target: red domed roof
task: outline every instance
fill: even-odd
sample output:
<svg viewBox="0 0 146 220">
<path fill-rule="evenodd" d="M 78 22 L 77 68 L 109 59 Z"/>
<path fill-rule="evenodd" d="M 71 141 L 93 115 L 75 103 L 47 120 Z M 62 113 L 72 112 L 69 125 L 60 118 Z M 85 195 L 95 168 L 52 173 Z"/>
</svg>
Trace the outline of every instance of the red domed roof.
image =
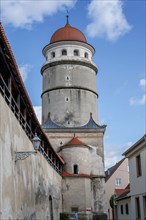
<svg viewBox="0 0 146 220">
<path fill-rule="evenodd" d="M 61 41 L 76 41 L 85 42 L 86 44 L 86 39 L 83 33 L 79 30 L 71 26 L 67 23 L 64 27 L 59 29 L 53 34 L 51 38 L 50 43 L 53 43 Z"/>
</svg>

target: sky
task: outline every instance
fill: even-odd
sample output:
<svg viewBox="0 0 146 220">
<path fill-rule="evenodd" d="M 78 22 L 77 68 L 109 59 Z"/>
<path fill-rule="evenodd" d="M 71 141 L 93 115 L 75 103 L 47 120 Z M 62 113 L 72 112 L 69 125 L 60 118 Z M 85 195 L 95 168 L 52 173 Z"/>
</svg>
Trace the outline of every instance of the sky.
<svg viewBox="0 0 146 220">
<path fill-rule="evenodd" d="M 42 54 L 42 50 L 45 45 L 49 44 L 52 34 L 58 29 L 62 27 L 66 24 L 66 16 L 68 10 L 70 25 L 77 28 L 83 32 L 87 38 L 87 42 L 95 48 L 96 52 L 93 59 L 98 68 L 97 81 L 97 91 L 99 95 L 98 102 L 99 125 L 106 124 L 107 126 L 104 138 L 105 162 L 105 167 L 108 168 L 112 166 L 122 158 L 122 153 L 142 137 L 146 132 L 146 119 L 145 115 L 146 107 L 146 17 L 146 4 L 145 0 L 50 0 L 0 0 L 0 19 L 2 23 L 13 52 L 26 88 L 35 110 L 38 117 L 41 118 L 41 106 L 42 78 L 40 70 L 45 60 Z"/>
</svg>

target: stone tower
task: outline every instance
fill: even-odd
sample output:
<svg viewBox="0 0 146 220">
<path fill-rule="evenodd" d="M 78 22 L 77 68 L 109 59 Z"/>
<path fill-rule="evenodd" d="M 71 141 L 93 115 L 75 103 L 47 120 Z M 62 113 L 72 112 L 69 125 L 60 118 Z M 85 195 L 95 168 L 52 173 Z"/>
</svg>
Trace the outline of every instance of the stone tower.
<svg viewBox="0 0 146 220">
<path fill-rule="evenodd" d="M 96 91 L 96 80 L 97 68 L 92 60 L 95 50 L 90 44 L 88 44 L 84 35 L 81 31 L 71 26 L 68 22 L 68 18 L 65 26 L 57 30 L 52 36 L 49 44 L 44 47 L 43 51 L 46 61 L 41 70 L 43 81 L 42 104 L 42 125 L 51 143 L 56 149 L 65 162 L 63 171 L 62 188 L 62 202 L 63 212 L 71 212 L 78 211 L 78 212 L 86 215 L 95 212 L 102 215 L 105 211 L 104 184 L 104 166 L 103 143 L 103 138 L 106 125 L 100 126 L 98 122 L 97 101 L 98 95 Z"/>
</svg>

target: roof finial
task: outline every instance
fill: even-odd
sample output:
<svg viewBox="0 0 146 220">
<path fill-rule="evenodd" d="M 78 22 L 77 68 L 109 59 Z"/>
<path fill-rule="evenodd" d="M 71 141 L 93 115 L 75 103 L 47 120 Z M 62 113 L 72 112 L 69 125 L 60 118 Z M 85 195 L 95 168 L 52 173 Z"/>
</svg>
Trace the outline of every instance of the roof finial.
<svg viewBox="0 0 146 220">
<path fill-rule="evenodd" d="M 67 9 L 67 13 L 66 18 L 67 19 L 66 24 L 69 24 L 69 13 Z"/>
</svg>

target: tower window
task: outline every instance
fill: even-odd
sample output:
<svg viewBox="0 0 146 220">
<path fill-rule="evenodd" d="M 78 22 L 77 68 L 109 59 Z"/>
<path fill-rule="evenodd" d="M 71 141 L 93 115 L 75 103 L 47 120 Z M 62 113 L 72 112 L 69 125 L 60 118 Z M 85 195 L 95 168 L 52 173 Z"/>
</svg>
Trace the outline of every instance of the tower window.
<svg viewBox="0 0 146 220">
<path fill-rule="evenodd" d="M 70 101 L 70 97 L 65 97 L 65 102 L 69 102 Z"/>
<path fill-rule="evenodd" d="M 70 81 L 70 76 L 66 76 L 65 79 L 66 81 Z"/>
<path fill-rule="evenodd" d="M 73 167 L 73 170 L 74 174 L 78 174 L 79 173 L 78 166 L 76 163 Z"/>
<path fill-rule="evenodd" d="M 79 51 L 78 50 L 74 50 L 74 56 L 79 56 Z"/>
<path fill-rule="evenodd" d="M 52 52 L 51 55 L 53 59 L 55 56 L 55 52 Z"/>
<path fill-rule="evenodd" d="M 85 52 L 84 57 L 87 58 L 88 58 L 88 54 L 89 53 Z"/>
<path fill-rule="evenodd" d="M 67 50 L 63 49 L 65 50 L 62 50 L 62 55 L 67 55 Z"/>
</svg>

